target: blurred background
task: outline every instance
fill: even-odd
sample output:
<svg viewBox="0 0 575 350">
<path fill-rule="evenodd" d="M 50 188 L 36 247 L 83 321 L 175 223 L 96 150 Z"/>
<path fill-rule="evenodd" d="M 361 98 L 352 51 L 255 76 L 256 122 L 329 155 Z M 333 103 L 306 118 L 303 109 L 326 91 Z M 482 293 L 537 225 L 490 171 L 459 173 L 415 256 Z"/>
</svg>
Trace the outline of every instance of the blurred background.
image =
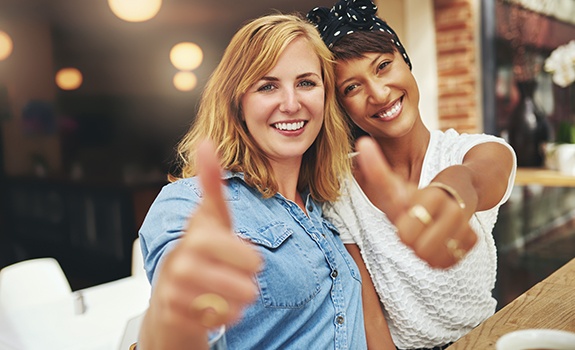
<svg viewBox="0 0 575 350">
<path fill-rule="evenodd" d="M 306 12 L 314 6 L 331 6 L 335 0 L 224 0 L 216 1 L 194 0 L 0 0 L 0 268 L 18 261 L 45 256 L 56 257 L 76 290 L 123 277 L 130 273 L 131 245 L 149 206 L 166 180 L 166 174 L 173 168 L 174 146 L 193 120 L 202 88 L 234 32 L 246 20 L 277 10 Z M 520 168 L 548 170 L 565 181 L 560 183 L 533 181 L 517 183 L 510 201 L 502 208 L 495 235 L 501 257 L 496 293 L 502 306 L 575 256 L 573 221 L 575 194 L 572 190 L 575 160 L 563 155 L 575 141 L 572 125 L 575 120 L 575 41 L 575 0 L 534 1 L 524 0 L 378 0 L 379 13 L 397 32 L 410 55 L 421 92 L 420 108 L 425 122 L 430 128 L 454 128 L 460 132 L 483 132 L 504 137 L 516 148 Z"/>
</svg>

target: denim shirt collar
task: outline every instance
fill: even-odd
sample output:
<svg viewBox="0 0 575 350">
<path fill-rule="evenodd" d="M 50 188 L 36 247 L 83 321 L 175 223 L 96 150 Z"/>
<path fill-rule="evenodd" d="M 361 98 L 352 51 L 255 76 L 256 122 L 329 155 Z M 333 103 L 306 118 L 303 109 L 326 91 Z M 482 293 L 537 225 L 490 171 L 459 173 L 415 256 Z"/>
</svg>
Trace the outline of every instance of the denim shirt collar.
<svg viewBox="0 0 575 350">
<path fill-rule="evenodd" d="M 311 195 L 308 187 L 301 194 L 303 200 L 307 209 L 310 210 L 315 211 L 319 209 L 319 204 L 312 200 Z M 245 174 L 242 172 L 233 172 L 228 170 L 224 170 L 222 176 L 222 180 L 229 180 L 235 178 L 240 178 L 245 184 Z M 287 200 L 281 193 L 277 193 L 273 196 L 279 196 L 282 198 Z"/>
</svg>

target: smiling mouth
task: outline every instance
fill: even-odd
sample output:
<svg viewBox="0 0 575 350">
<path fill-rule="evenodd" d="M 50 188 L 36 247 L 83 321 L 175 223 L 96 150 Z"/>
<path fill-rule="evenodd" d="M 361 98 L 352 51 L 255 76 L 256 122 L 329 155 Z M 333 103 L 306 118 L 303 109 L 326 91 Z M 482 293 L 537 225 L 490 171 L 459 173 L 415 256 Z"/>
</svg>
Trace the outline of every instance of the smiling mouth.
<svg viewBox="0 0 575 350">
<path fill-rule="evenodd" d="M 372 116 L 372 118 L 385 119 L 391 119 L 395 117 L 400 110 L 401 110 L 403 97 L 399 99 L 390 107 Z"/>
<path fill-rule="evenodd" d="M 273 127 L 279 130 L 284 131 L 295 131 L 301 129 L 305 125 L 305 121 L 298 121 L 300 122 L 296 122 L 288 123 L 284 122 L 272 124 Z"/>
</svg>

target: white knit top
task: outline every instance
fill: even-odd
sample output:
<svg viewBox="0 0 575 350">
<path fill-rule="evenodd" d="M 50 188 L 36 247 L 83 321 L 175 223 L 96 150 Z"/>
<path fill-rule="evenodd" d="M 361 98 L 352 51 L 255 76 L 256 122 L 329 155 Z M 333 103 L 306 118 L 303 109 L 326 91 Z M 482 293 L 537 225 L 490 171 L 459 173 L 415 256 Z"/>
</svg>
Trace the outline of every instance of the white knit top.
<svg viewBox="0 0 575 350">
<path fill-rule="evenodd" d="M 396 230 L 384 213 L 371 204 L 355 180 L 349 178 L 344 186 L 342 196 L 338 202 L 324 205 L 324 215 L 337 226 L 345 243 L 357 243 L 380 298 L 394 343 L 400 349 L 433 347 L 457 340 L 494 313 L 497 303 L 492 294 L 496 278 L 497 259 L 495 243 L 492 234 L 500 206 L 509 198 L 515 176 L 514 165 L 505 195 L 497 206 L 485 211 L 475 213 L 469 222 L 478 236 L 477 244 L 456 266 L 445 270 L 432 268 L 414 254 L 412 250 L 403 244 L 396 234 Z M 442 170 L 449 166 L 462 163 L 464 156 L 473 146 L 487 142 L 499 142 L 512 149 L 503 139 L 483 134 L 458 134 L 454 129 L 446 131 L 432 131 L 429 145 L 423 164 L 419 187 L 425 187 Z"/>
</svg>

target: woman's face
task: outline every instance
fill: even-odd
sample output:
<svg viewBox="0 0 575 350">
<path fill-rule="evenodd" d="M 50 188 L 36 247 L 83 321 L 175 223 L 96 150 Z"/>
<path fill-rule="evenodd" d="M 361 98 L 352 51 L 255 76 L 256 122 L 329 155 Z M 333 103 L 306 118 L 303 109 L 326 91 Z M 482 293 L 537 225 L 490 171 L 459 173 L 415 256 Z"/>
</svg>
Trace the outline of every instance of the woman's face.
<svg viewBox="0 0 575 350">
<path fill-rule="evenodd" d="M 415 121 L 420 118 L 418 109 L 419 93 L 416 82 L 408 66 L 398 52 L 392 53 L 368 53 L 359 58 L 346 61 L 338 61 L 336 65 L 336 86 L 339 100 L 355 124 L 368 133 L 375 137 L 391 138 L 405 135 L 412 127 Z"/>
<path fill-rule="evenodd" d="M 263 77 L 249 88 L 247 92 L 242 96 L 241 102 L 244 120 L 250 133 L 255 141 L 272 162 L 296 161 L 301 162 L 302 156 L 315 140 L 322 126 L 324 110 L 324 89 L 320 61 L 311 46 L 305 38 L 297 38 L 287 46 L 274 67 Z"/>
</svg>

